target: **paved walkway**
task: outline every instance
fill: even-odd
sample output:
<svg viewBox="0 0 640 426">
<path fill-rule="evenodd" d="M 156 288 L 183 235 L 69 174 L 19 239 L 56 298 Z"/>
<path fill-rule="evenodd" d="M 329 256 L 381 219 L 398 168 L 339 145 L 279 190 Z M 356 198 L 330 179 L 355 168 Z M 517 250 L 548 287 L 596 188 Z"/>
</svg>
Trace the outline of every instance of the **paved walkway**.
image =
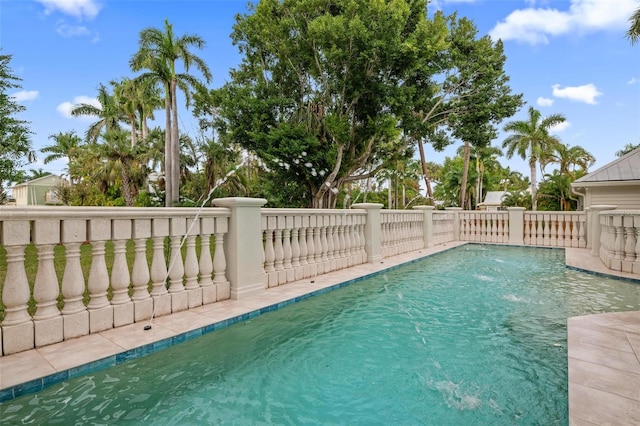
<svg viewBox="0 0 640 426">
<path fill-rule="evenodd" d="M 203 327 L 291 300 L 309 293 L 373 273 L 463 244 L 451 243 L 388 258 L 378 264 L 366 264 L 269 289 L 262 295 L 239 301 L 228 300 L 186 311 L 153 319 L 151 330 L 144 330 L 145 323 L 139 323 L 0 358 L 0 401 L 10 393 L 25 391 L 34 384 L 47 385 L 45 377 L 58 374 L 80 375 L 92 363 L 115 363 L 118 358 L 144 346 L 149 347 L 181 334 L 199 330 Z M 640 312 L 624 312 L 568 318 L 569 388 L 570 425 L 640 425 Z M 568 266 L 589 271 L 614 275 L 585 249 L 566 249 L 566 262 Z M 626 278 L 640 278 L 629 274 L 616 274 Z"/>
<path fill-rule="evenodd" d="M 597 425 L 640 425 L 640 312 L 619 312 L 575 317 L 569 318 L 567 323 L 568 341 L 569 409 L 570 425 L 580 426 Z M 589 271 L 639 280 L 640 276 L 623 273 L 615 274 L 604 267 L 598 258 L 592 256 L 587 249 L 566 249 L 566 262 L 568 266 Z"/>
</svg>

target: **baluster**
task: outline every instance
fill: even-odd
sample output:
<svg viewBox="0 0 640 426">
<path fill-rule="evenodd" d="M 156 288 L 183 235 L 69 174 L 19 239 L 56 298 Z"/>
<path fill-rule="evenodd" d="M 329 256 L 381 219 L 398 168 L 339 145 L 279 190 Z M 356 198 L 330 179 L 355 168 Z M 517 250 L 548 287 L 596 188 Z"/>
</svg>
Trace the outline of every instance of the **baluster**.
<svg viewBox="0 0 640 426">
<path fill-rule="evenodd" d="M 632 269 L 632 265 L 636 258 L 635 253 L 636 242 L 635 235 L 635 230 L 632 225 L 633 225 L 633 216 L 627 216 L 623 218 L 625 224 L 624 231 L 624 239 L 625 243 L 624 248 L 624 257 L 622 263 L 622 271 L 631 273 L 633 268 Z"/>
<path fill-rule="evenodd" d="M 334 237 L 335 223 L 335 217 L 330 215 L 325 223 L 327 226 L 327 233 L 326 237 L 327 245 L 327 271 L 332 271 L 336 269 L 335 254 L 335 241 Z"/>
<path fill-rule="evenodd" d="M 284 284 L 286 281 L 286 273 L 284 270 L 284 260 L 283 235 L 283 231 L 281 225 L 282 217 L 276 217 L 278 223 L 277 228 L 274 233 L 275 238 L 274 243 L 274 252 L 275 256 L 274 261 L 274 268 L 276 272 L 276 285 Z"/>
<path fill-rule="evenodd" d="M 583 213 L 583 215 L 578 216 L 578 219 L 577 224 L 579 225 L 578 240 L 578 247 L 581 248 L 585 248 L 586 246 L 585 231 L 586 225 L 586 217 Z"/>
<path fill-rule="evenodd" d="M 320 230 L 320 242 L 322 249 L 321 257 L 321 261 L 323 266 L 323 272 L 327 274 L 330 270 L 330 266 L 328 254 L 329 254 L 329 245 L 327 237 L 329 222 L 329 216 L 322 216 L 322 222 L 323 224 Z"/>
<path fill-rule="evenodd" d="M 211 217 L 204 217 L 200 219 L 200 256 L 198 260 L 198 272 L 199 284 L 202 294 L 202 304 L 204 305 L 217 302 L 217 288 L 212 279 L 213 271 L 213 261 L 211 251 L 211 235 L 215 233 L 215 218 Z"/>
<path fill-rule="evenodd" d="M 131 298 L 133 302 L 134 310 L 134 322 L 150 319 L 153 307 L 153 302 L 149 293 L 148 287 L 150 279 L 149 265 L 147 264 L 146 251 L 147 240 L 151 235 L 151 221 L 148 219 L 133 220 L 133 231 L 132 236 L 134 243 L 134 258 L 131 279 L 133 290 Z"/>
<path fill-rule="evenodd" d="M 309 268 L 307 258 L 308 256 L 306 238 L 306 228 L 309 222 L 308 216 L 304 216 L 300 218 L 301 222 L 301 226 L 299 231 L 299 235 L 300 257 L 299 262 L 301 266 L 301 278 L 307 278 L 309 275 Z"/>
<path fill-rule="evenodd" d="M 491 225 L 491 241 L 494 242 L 498 242 L 498 238 L 497 219 L 497 214 L 493 213 L 490 215 Z"/>
<path fill-rule="evenodd" d="M 171 309 L 172 313 L 182 311 L 188 309 L 189 296 L 185 290 L 183 281 L 185 273 L 184 262 L 181 251 L 181 247 L 183 238 L 186 234 L 186 217 L 174 217 L 170 219 L 170 234 L 169 238 L 170 252 L 170 259 L 168 271 L 169 277 L 169 286 L 168 290 L 171 297 Z"/>
<path fill-rule="evenodd" d="M 38 251 L 38 266 L 34 284 L 33 295 L 36 305 L 36 311 L 33 317 L 35 333 L 35 347 L 38 347 L 62 341 L 63 337 L 63 320 L 57 305 L 59 293 L 59 285 L 54 265 L 54 245 L 60 242 L 60 220 L 54 220 L 40 219 L 33 222 L 33 242 L 36 246 Z"/>
<path fill-rule="evenodd" d="M 341 268 L 340 253 L 341 248 L 340 241 L 339 233 L 340 225 L 340 216 L 335 216 L 334 219 L 333 233 L 334 248 L 332 264 L 332 270 L 336 270 Z"/>
<path fill-rule="evenodd" d="M 274 231 L 271 229 L 266 229 L 265 232 L 265 271 L 269 274 L 275 272 L 274 261 L 275 263 L 275 253 L 273 241 L 274 239 Z"/>
<path fill-rule="evenodd" d="M 293 269 L 292 258 L 291 235 L 291 231 L 290 227 L 292 224 L 292 218 L 287 216 L 287 227 L 283 231 L 283 265 L 285 272 L 285 282 L 290 282 L 295 280 L 295 274 Z"/>
<path fill-rule="evenodd" d="M 347 250 L 345 235 L 345 226 L 346 218 L 344 215 L 341 219 L 341 224 L 338 231 L 339 235 L 340 245 L 340 254 L 339 252 L 340 257 L 339 262 L 340 260 L 340 269 L 347 267 L 346 254 L 346 248 Z"/>
<path fill-rule="evenodd" d="M 503 226 L 504 230 L 503 235 L 504 235 L 503 242 L 506 243 L 509 241 L 510 235 L 509 223 L 508 216 L 509 218 L 508 214 L 507 214 L 503 216 L 504 220 L 503 221 Z"/>
<path fill-rule="evenodd" d="M 30 221 L 2 221 L 2 243 L 6 251 L 6 262 L 7 267 L 2 294 L 2 300 L 5 310 L 5 317 L 2 323 L 3 350 L 5 355 L 30 349 L 34 347 L 34 326 L 31 318 L 27 310 L 30 297 L 30 290 L 25 268 L 25 249 L 30 241 Z"/>
<path fill-rule="evenodd" d="M 316 220 L 315 216 L 309 216 L 310 221 L 309 226 L 306 230 L 307 252 L 307 259 L 309 266 L 309 273 L 308 277 L 313 277 L 317 275 L 317 271 L 318 265 L 317 266 L 315 255 L 316 251 L 314 239 L 314 231 Z"/>
<path fill-rule="evenodd" d="M 564 215 L 558 215 L 558 226 L 557 245 L 560 247 L 565 247 L 565 235 L 566 219 L 566 215 L 562 214 Z"/>
<path fill-rule="evenodd" d="M 114 241 L 114 260 L 112 268 L 111 280 L 112 296 L 111 303 L 113 307 L 114 314 L 113 319 L 115 328 L 116 327 L 134 323 L 134 307 L 128 294 L 129 286 L 131 281 L 126 256 L 126 240 L 120 239 Z M 129 226 L 129 235 L 130 233 L 130 224 Z"/>
<path fill-rule="evenodd" d="M 536 245 L 544 245 L 543 223 L 543 218 L 542 214 L 537 214 L 535 215 L 536 225 Z"/>
<path fill-rule="evenodd" d="M 579 247 L 579 241 L 578 222 L 577 218 L 578 219 L 577 215 L 571 215 L 572 229 L 571 247 Z"/>
<path fill-rule="evenodd" d="M 151 269 L 151 274 L 152 288 L 151 295 L 153 299 L 153 316 L 159 316 L 166 315 L 171 313 L 171 295 L 168 294 L 167 285 L 168 273 L 165 255 L 165 239 L 169 234 L 169 219 L 164 218 L 162 219 L 152 219 L 152 243 L 153 251 Z"/>
<path fill-rule="evenodd" d="M 541 214 L 540 213 L 539 218 L 541 218 L 543 227 L 542 234 L 542 244 L 546 246 L 550 246 L 550 222 L 549 215 L 547 214 Z"/>
<path fill-rule="evenodd" d="M 91 245 L 91 264 L 88 279 L 89 302 L 87 306 L 89 310 L 89 321 L 90 333 L 94 333 L 108 329 L 113 328 L 113 309 L 109 302 L 107 295 L 109 287 L 109 277 L 106 265 L 105 252 L 105 241 L 111 238 L 111 221 L 107 219 L 93 219 L 89 221 L 89 238 Z"/>
<path fill-rule="evenodd" d="M 622 267 L 622 261 L 624 257 L 625 244 L 624 229 L 621 224 L 615 223 L 615 238 L 613 247 L 614 251 L 613 259 L 611 261 L 611 269 L 619 271 Z M 621 216 L 614 216 L 614 223 L 619 221 L 616 219 L 621 219 Z"/>
<path fill-rule="evenodd" d="M 214 235 L 214 244 L 213 269 L 214 275 L 213 282 L 216 288 L 217 301 L 230 299 L 230 284 L 226 277 L 226 259 L 224 251 L 224 236 L 228 228 L 227 218 L 216 218 L 216 232 Z"/>
<path fill-rule="evenodd" d="M 191 219 L 195 223 L 190 223 L 188 229 L 188 234 L 186 238 L 186 252 L 184 262 L 184 288 L 188 295 L 188 307 L 192 308 L 203 305 L 203 300 L 202 291 L 198 282 L 199 267 L 196 249 L 196 242 L 197 236 L 200 232 L 199 225 L 199 220 Z"/>
<path fill-rule="evenodd" d="M 557 246 L 557 233 L 558 215 L 549 215 L 548 218 L 549 218 L 549 222 L 548 222 L 550 229 L 549 241 L 549 245 L 553 246 Z"/>
<path fill-rule="evenodd" d="M 291 263 L 294 271 L 294 280 L 298 280 L 302 278 L 302 271 L 300 261 L 300 250 L 301 250 L 299 242 L 299 223 L 300 217 L 298 216 L 293 217 L 294 223 L 294 227 L 291 233 L 291 247 L 292 259 Z"/>
<path fill-rule="evenodd" d="M 320 228 L 322 225 L 322 216 L 316 216 L 316 225 L 313 230 L 315 261 L 317 268 L 317 274 L 323 274 L 325 271 L 322 262 L 322 246 L 321 235 L 320 237 L 321 232 Z"/>
</svg>

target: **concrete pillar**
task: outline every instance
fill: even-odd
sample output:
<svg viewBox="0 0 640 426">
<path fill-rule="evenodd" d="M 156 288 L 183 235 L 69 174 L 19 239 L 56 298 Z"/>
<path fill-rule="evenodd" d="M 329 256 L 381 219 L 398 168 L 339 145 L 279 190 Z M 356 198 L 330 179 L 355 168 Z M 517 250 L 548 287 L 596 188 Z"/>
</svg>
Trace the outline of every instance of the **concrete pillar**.
<svg viewBox="0 0 640 426">
<path fill-rule="evenodd" d="M 423 239 L 424 243 L 423 247 L 427 248 L 432 246 L 433 228 L 433 212 L 436 208 L 433 206 L 414 206 L 413 209 L 422 211 L 424 216 L 423 221 Z"/>
<path fill-rule="evenodd" d="M 520 245 L 524 245 L 524 215 L 525 207 L 508 207 L 509 223 L 509 244 Z"/>
<path fill-rule="evenodd" d="M 587 221 L 587 237 L 588 247 L 591 246 L 591 255 L 595 257 L 599 257 L 600 245 L 600 237 L 602 229 L 599 216 L 602 211 L 616 210 L 617 206 L 615 205 L 593 205 L 588 208 Z"/>
<path fill-rule="evenodd" d="M 264 270 L 263 265 L 263 253 L 261 223 L 261 208 L 268 200 L 260 198 L 252 198 L 233 197 L 212 200 L 214 205 L 229 208 L 231 212 L 228 234 L 224 245 L 224 249 L 227 265 L 227 277 L 230 283 L 231 299 L 241 299 L 261 293 L 265 290 L 263 279 Z"/>
<path fill-rule="evenodd" d="M 381 234 L 381 210 L 384 204 L 372 203 L 359 203 L 351 205 L 351 208 L 356 209 L 363 209 L 367 211 L 367 217 L 364 230 L 365 238 L 365 247 L 367 254 L 367 259 L 368 263 L 376 263 L 383 260 Z"/>
</svg>

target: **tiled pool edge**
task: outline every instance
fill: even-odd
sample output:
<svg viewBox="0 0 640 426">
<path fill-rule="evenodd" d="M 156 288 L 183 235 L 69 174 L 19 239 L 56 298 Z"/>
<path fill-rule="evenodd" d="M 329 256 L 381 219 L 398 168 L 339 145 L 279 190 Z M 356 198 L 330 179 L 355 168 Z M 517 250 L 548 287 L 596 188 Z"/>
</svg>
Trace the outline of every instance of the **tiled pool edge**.
<svg viewBox="0 0 640 426">
<path fill-rule="evenodd" d="M 465 245 L 467 242 L 444 248 L 436 252 L 427 254 L 395 265 L 322 288 L 242 314 L 166 338 L 74 367 L 11 386 L 0 390 L 0 403 L 6 402 L 21 396 L 36 393 L 63 381 L 118 365 L 153 353 L 158 351 L 246 320 L 254 318 L 266 313 L 280 309 L 303 300 L 335 290 L 387 272 L 440 254 Z M 383 259 L 379 264 L 385 264 Z M 420 254 L 422 250 L 415 250 Z"/>
</svg>

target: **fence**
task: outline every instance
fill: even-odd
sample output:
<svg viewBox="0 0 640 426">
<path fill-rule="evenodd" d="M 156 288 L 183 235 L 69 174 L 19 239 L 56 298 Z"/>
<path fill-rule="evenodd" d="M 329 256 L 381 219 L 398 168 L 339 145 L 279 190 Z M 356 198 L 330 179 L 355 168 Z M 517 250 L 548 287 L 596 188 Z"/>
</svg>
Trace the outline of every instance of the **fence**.
<svg viewBox="0 0 640 426">
<path fill-rule="evenodd" d="M 3 355 L 14 353 L 121 326 L 227 299 L 241 299 L 290 282 L 369 262 L 377 262 L 386 257 L 457 240 L 481 242 L 564 247 L 590 247 L 610 269 L 640 273 L 640 212 L 626 212 L 591 210 L 588 233 L 587 215 L 581 212 L 526 212 L 521 208 L 512 208 L 505 212 L 481 212 L 452 209 L 437 211 L 428 206 L 418 206 L 411 210 L 382 210 L 380 204 L 354 204 L 350 210 L 282 209 L 262 208 L 266 199 L 227 198 L 214 200 L 218 207 L 205 209 L 163 208 L 0 207 L 0 265 L 6 264 L 5 271 L 0 267 L 1 314 L 0 335 Z M 597 237 L 589 241 L 589 233 Z"/>
</svg>

